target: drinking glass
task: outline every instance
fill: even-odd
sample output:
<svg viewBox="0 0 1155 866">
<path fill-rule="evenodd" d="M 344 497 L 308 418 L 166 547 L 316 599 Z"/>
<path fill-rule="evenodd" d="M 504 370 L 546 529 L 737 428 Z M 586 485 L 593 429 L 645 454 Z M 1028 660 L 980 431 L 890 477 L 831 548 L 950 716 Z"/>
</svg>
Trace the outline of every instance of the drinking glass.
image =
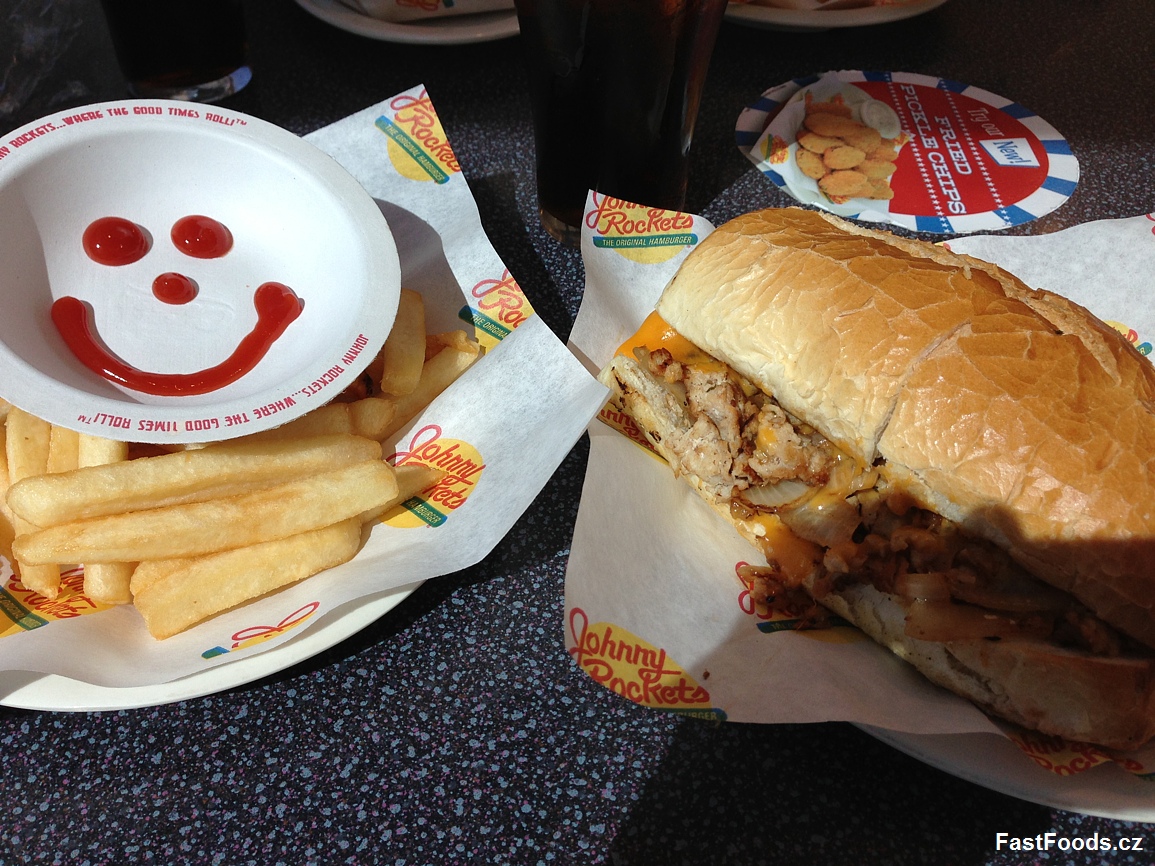
<svg viewBox="0 0 1155 866">
<path fill-rule="evenodd" d="M 535 136 L 537 190 L 542 223 L 552 236 L 571 245 L 577 245 L 588 189 L 638 204 L 671 210 L 681 210 L 685 202 L 691 144 L 703 83 L 727 0 L 515 0 L 528 76 Z"/>
</svg>

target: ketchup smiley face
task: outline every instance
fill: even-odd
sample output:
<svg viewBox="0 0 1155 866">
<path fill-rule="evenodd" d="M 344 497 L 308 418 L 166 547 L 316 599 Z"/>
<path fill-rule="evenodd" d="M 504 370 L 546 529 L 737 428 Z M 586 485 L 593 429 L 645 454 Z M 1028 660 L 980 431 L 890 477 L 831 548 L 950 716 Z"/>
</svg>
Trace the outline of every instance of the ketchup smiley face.
<svg viewBox="0 0 1155 866">
<path fill-rule="evenodd" d="M 91 307 L 77 298 L 65 295 L 52 303 L 52 320 L 70 350 L 86 367 L 106 379 L 132 390 L 159 396 L 203 395 L 222 388 L 249 373 L 301 312 L 304 305 L 290 287 L 276 282 L 265 282 L 256 289 L 253 299 L 258 321 L 227 359 L 216 365 L 191 373 L 158 373 L 138 369 L 114 355 L 98 337 Z M 119 267 L 141 260 L 151 249 L 151 238 L 140 226 L 119 217 L 101 217 L 88 226 L 82 237 L 83 248 L 91 260 L 103 266 Z M 234 242 L 231 231 L 219 221 L 199 214 L 180 218 L 172 227 L 169 237 L 177 251 L 196 259 L 220 258 L 230 251 Z M 152 292 L 158 301 L 179 306 L 193 301 L 200 291 L 197 282 L 180 272 L 160 273 L 152 282 Z"/>
</svg>

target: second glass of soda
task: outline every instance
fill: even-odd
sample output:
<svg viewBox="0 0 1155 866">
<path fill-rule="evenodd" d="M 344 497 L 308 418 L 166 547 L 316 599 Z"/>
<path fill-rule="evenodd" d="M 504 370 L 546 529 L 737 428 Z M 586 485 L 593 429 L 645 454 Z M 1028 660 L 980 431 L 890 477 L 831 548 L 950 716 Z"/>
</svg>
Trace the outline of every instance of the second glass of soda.
<svg viewBox="0 0 1155 866">
<path fill-rule="evenodd" d="M 673 211 L 684 208 L 688 176 L 689 152 L 703 84 L 727 0 L 515 0 L 526 62 L 535 133 L 538 200 L 544 228 L 557 239 L 575 247 L 578 243 L 588 189 L 631 202 Z"/>
<path fill-rule="evenodd" d="M 131 94 L 139 97 L 216 102 L 241 90 L 252 79 L 247 57 L 246 31 L 241 0 L 200 0 L 195 4 L 178 3 L 171 0 L 101 0 L 120 67 L 128 82 Z"/>
</svg>

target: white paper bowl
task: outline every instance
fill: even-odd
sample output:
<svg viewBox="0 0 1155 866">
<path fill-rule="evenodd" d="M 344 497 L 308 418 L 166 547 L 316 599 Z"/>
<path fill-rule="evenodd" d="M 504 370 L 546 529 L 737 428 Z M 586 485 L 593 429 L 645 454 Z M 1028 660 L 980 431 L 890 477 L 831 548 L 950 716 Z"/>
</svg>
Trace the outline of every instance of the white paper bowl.
<svg viewBox="0 0 1155 866">
<path fill-rule="evenodd" d="M 156 443 L 214 441 L 278 426 L 328 401 L 359 375 L 381 347 L 395 317 L 400 288 L 400 268 L 395 244 L 379 207 L 365 190 L 329 156 L 284 129 L 227 109 L 156 100 L 135 100 L 94 105 L 49 116 L 0 139 L 0 397 L 55 424 L 111 438 Z M 51 318 L 52 303 L 67 295 L 90 306 L 97 336 L 116 357 L 142 371 L 182 374 L 213 367 L 230 356 L 256 324 L 254 292 L 265 281 L 287 284 L 303 303 L 301 312 L 250 371 L 229 385 L 201 394 L 158 396 L 115 384 L 84 366 L 65 343 Z M 109 215 L 129 219 L 151 235 L 151 249 L 138 262 L 114 267 L 96 263 L 85 252 L 81 237 L 92 221 Z M 176 220 L 195 213 L 227 225 L 235 243 L 224 257 L 198 260 L 178 250 L 169 235 Z M 164 303 L 153 296 L 153 279 L 166 271 L 187 275 L 199 287 L 195 299 L 185 304 Z"/>
</svg>

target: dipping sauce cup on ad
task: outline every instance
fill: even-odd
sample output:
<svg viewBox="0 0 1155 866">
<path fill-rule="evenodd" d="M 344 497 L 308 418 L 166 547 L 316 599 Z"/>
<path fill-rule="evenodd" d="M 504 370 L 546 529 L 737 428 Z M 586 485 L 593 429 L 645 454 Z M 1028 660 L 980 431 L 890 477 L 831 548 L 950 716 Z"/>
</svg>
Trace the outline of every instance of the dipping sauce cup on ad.
<svg viewBox="0 0 1155 866">
<path fill-rule="evenodd" d="M 131 94 L 139 97 L 172 99 L 212 103 L 236 93 L 250 81 L 245 24 L 240 0 L 199 0 L 195 3 L 149 0 L 101 0 L 121 70 L 128 81 Z"/>
<path fill-rule="evenodd" d="M 543 226 L 557 239 L 576 246 L 580 238 L 581 220 L 588 189 L 639 204 L 680 211 L 685 204 L 690 148 L 703 85 L 726 0 L 516 0 L 535 129 L 537 188 Z"/>
</svg>

